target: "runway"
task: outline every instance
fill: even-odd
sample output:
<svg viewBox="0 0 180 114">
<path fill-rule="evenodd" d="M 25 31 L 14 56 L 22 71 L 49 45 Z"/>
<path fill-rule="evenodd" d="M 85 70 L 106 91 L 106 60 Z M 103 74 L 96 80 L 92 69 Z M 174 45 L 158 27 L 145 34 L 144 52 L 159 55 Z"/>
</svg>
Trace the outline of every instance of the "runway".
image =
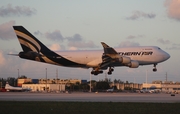
<svg viewBox="0 0 180 114">
<path fill-rule="evenodd" d="M 174 95 L 176 96 L 171 96 L 171 94 L 159 93 L 158 94 L 152 93 L 154 94 L 146 93 L 89 93 L 73 92 L 69 94 L 70 93 L 40 93 L 22 92 L 0 92 L 0 101 L 64 101 L 71 102 L 69 101 L 78 102 L 145 102 L 164 103 L 179 103 L 180 101 L 180 95 L 178 94 Z"/>
</svg>

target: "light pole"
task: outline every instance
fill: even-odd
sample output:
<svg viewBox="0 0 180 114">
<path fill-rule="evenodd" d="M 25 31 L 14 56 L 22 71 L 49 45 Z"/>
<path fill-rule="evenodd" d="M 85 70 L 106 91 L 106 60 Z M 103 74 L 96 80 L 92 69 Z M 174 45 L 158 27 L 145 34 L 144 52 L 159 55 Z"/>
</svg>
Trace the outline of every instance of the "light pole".
<svg viewBox="0 0 180 114">
<path fill-rule="evenodd" d="M 19 69 L 17 69 L 18 71 L 18 78 L 16 79 L 14 79 L 14 86 L 17 86 L 18 80 L 20 76 L 19 75 Z"/>
<path fill-rule="evenodd" d="M 91 72 L 90 74 L 90 93 L 91 91 Z"/>
<path fill-rule="evenodd" d="M 148 70 L 146 70 L 146 92 L 147 90 L 147 74 Z"/>
<path fill-rule="evenodd" d="M 114 90 L 114 74 L 113 76 L 113 92 Z"/>
<path fill-rule="evenodd" d="M 46 93 L 47 91 L 47 67 L 46 69 Z"/>
<path fill-rule="evenodd" d="M 58 89 L 60 93 L 60 87 L 58 77 L 58 69 L 56 69 L 56 85 L 58 85 Z"/>
<path fill-rule="evenodd" d="M 18 79 L 19 77 L 19 69 L 17 69 L 18 71 Z"/>
</svg>

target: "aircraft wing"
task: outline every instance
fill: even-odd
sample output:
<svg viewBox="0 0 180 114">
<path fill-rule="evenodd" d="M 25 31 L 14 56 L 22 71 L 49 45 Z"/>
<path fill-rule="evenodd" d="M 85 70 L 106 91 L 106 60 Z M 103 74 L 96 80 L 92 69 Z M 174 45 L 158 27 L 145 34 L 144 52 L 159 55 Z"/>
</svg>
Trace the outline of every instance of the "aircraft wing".
<svg viewBox="0 0 180 114">
<path fill-rule="evenodd" d="M 104 49 L 104 54 L 118 54 L 114 49 L 103 42 L 101 42 L 102 45 Z"/>
<path fill-rule="evenodd" d="M 104 52 L 102 56 L 102 63 L 100 65 L 100 69 L 107 69 L 109 67 L 114 67 L 114 64 L 118 63 L 119 64 L 123 66 L 124 65 L 128 65 L 131 61 L 132 60 L 128 57 L 123 56 L 119 55 L 117 51 L 113 48 L 109 46 L 103 42 L 101 42 L 102 45 L 104 49 Z"/>
<path fill-rule="evenodd" d="M 102 63 L 100 65 L 100 69 L 106 69 L 110 66 L 111 66 L 113 61 L 112 56 L 117 55 L 118 55 L 118 54 L 113 48 L 108 46 L 108 45 L 103 42 L 101 42 L 102 45 L 104 49 L 104 52 L 102 56 Z"/>
</svg>

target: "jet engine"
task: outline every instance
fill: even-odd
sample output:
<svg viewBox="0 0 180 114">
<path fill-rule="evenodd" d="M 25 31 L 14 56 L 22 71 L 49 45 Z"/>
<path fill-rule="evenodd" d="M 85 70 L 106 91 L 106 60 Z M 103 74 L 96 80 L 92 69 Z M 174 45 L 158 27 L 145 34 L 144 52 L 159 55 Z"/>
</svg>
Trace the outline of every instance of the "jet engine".
<svg viewBox="0 0 180 114">
<path fill-rule="evenodd" d="M 131 59 L 128 57 L 123 57 L 119 55 L 116 55 L 111 57 L 115 59 L 118 61 L 123 64 L 127 64 L 131 63 Z"/>
<path fill-rule="evenodd" d="M 128 57 L 120 57 L 119 56 L 118 61 L 124 64 L 128 64 L 131 63 L 131 59 Z"/>
<path fill-rule="evenodd" d="M 138 68 L 139 67 L 139 63 L 136 61 L 130 61 L 132 62 L 127 65 L 129 68 Z"/>
</svg>

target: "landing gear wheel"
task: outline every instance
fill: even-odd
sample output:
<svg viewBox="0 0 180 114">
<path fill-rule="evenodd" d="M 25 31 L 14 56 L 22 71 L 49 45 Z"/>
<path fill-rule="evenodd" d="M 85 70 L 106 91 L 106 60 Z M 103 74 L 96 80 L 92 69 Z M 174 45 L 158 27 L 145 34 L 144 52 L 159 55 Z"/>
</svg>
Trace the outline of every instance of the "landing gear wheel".
<svg viewBox="0 0 180 114">
<path fill-rule="evenodd" d="M 156 65 L 158 64 L 154 64 L 153 72 L 156 72 L 157 70 Z"/>
<path fill-rule="evenodd" d="M 96 72 L 95 71 L 94 75 L 98 75 L 100 73 Z"/>
<path fill-rule="evenodd" d="M 101 70 L 98 72 L 101 74 L 104 72 Z"/>
<path fill-rule="evenodd" d="M 108 75 L 111 75 L 114 70 L 113 68 L 109 67 Z"/>
<path fill-rule="evenodd" d="M 100 74 L 99 73 L 98 71 L 91 71 L 91 74 L 96 75 Z"/>
<path fill-rule="evenodd" d="M 115 71 L 113 70 L 115 69 L 111 68 L 111 72 Z"/>
<path fill-rule="evenodd" d="M 104 73 L 103 72 L 101 69 L 100 71 L 98 70 L 99 71 L 93 70 L 92 69 L 91 74 L 96 75 Z"/>
<path fill-rule="evenodd" d="M 91 74 L 94 74 L 95 72 L 96 71 L 91 71 Z"/>
<path fill-rule="evenodd" d="M 112 73 L 113 72 L 108 72 L 108 75 L 111 75 Z"/>
<path fill-rule="evenodd" d="M 156 72 L 157 70 L 157 68 L 153 68 L 153 72 Z"/>
</svg>

